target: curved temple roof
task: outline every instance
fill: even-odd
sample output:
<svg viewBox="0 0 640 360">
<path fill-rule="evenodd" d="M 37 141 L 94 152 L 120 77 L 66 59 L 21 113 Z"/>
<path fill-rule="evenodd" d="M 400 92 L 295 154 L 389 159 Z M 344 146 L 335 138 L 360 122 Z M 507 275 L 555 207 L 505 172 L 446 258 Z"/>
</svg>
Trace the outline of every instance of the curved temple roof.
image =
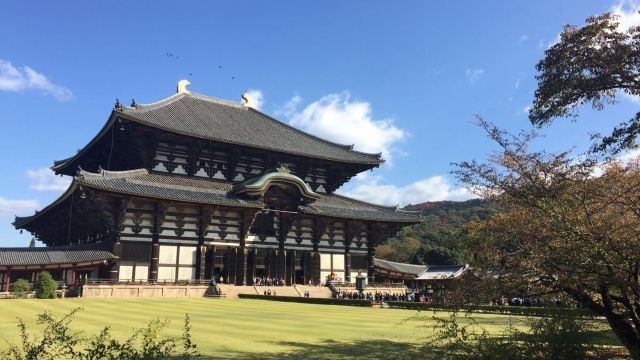
<svg viewBox="0 0 640 360">
<path fill-rule="evenodd" d="M 470 268 L 468 265 L 439 265 L 429 266 L 395 262 L 376 258 L 374 258 L 374 264 L 377 268 L 392 272 L 406 274 L 414 277 L 413 280 L 440 280 L 457 278 Z"/>
<path fill-rule="evenodd" d="M 233 192 L 239 194 L 256 195 L 260 195 L 264 193 L 273 182 L 282 182 L 291 184 L 297 187 L 301 195 L 311 201 L 316 201 L 320 196 L 311 189 L 303 180 L 291 173 L 287 167 L 282 165 L 275 171 L 267 172 L 260 176 L 249 179 L 233 186 Z"/>
<path fill-rule="evenodd" d="M 174 133 L 209 140 L 307 157 L 347 163 L 376 166 L 384 162 L 379 154 L 365 153 L 353 150 L 353 146 L 334 143 L 306 133 L 273 118 L 257 110 L 232 102 L 193 93 L 179 93 L 149 105 L 137 104 L 133 107 L 116 106 L 108 122 L 94 139 L 74 156 L 54 163 L 53 169 L 57 171 L 68 165 L 107 133 L 113 123 L 119 117 L 148 126 Z"/>
<path fill-rule="evenodd" d="M 0 267 L 21 267 L 36 266 L 57 265 L 90 263 L 97 263 L 115 258 L 116 257 L 101 244 L 92 244 L 90 245 L 84 245 L 64 247 L 47 247 L 25 248 L 0 248 Z"/>
<path fill-rule="evenodd" d="M 265 205 L 260 201 L 236 196 L 233 191 L 233 183 L 153 172 L 143 169 L 124 171 L 103 171 L 99 173 L 93 173 L 81 170 L 65 193 L 50 205 L 34 215 L 29 217 L 17 217 L 13 225 L 17 228 L 22 228 L 26 225 L 69 197 L 75 190 L 79 186 L 120 194 L 177 201 L 233 207 L 256 208 L 262 209 Z M 400 223 L 409 225 L 420 222 L 420 217 L 415 214 L 401 211 L 395 208 L 371 204 L 336 194 L 329 194 L 313 193 L 317 199 L 311 204 L 299 206 L 298 210 L 302 213 L 331 217 L 359 220 L 367 220 Z"/>
</svg>

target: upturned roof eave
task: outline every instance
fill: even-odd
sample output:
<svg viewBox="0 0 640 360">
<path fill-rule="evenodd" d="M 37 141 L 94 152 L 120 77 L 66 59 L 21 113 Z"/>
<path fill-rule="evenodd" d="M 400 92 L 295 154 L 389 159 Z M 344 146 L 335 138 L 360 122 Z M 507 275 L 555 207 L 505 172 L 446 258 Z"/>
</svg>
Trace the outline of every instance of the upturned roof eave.
<svg viewBox="0 0 640 360">
<path fill-rule="evenodd" d="M 253 111 L 260 114 L 268 119 L 296 132 L 302 135 L 320 142 L 363 157 L 363 160 L 344 160 L 339 158 L 327 156 L 312 156 L 294 151 L 288 151 L 285 149 L 280 149 L 241 142 L 234 142 L 227 139 L 214 138 L 205 136 L 199 136 L 156 124 L 153 124 L 141 118 L 135 117 L 135 111 L 126 111 L 130 109 L 124 107 L 120 110 L 114 108 L 111 112 L 107 121 L 97 135 L 75 154 L 65 159 L 55 161 L 51 168 L 56 174 L 60 174 L 77 160 L 81 158 L 90 148 L 103 138 L 109 131 L 118 117 L 149 127 L 185 136 L 206 140 L 211 140 L 225 144 L 242 146 L 308 158 L 313 158 L 328 161 L 346 164 L 368 165 L 371 168 L 379 166 L 385 162 L 378 154 L 367 153 L 353 150 L 351 145 L 345 145 L 332 142 L 304 132 L 255 109 L 249 107 L 248 111 Z M 166 105 L 167 100 L 178 101 L 181 97 L 174 95 L 154 103 L 153 107 L 158 107 Z M 149 110 L 154 110 L 151 105 Z M 147 105 L 140 105 L 143 108 Z M 205 96 L 198 94 L 194 94 L 200 96 Z M 229 102 L 224 100 L 219 101 Z"/>
</svg>

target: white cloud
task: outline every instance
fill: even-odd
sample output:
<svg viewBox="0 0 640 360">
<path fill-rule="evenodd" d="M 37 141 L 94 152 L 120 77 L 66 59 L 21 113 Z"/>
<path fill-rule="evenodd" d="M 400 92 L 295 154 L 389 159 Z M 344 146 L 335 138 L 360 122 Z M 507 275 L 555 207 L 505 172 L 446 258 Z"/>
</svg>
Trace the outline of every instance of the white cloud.
<svg viewBox="0 0 640 360">
<path fill-rule="evenodd" d="M 53 95 L 57 100 L 64 101 L 71 99 L 74 96 L 68 88 L 54 84 L 48 80 L 46 76 L 34 70 L 28 66 L 18 67 L 13 66 L 9 61 L 0 59 L 0 91 L 20 92 L 27 90 L 39 90 L 46 94 Z"/>
<path fill-rule="evenodd" d="M 465 72 L 466 77 L 468 78 L 472 85 L 473 84 L 479 79 L 479 77 L 485 73 L 485 70 L 480 68 L 476 69 L 472 69 L 468 68 Z"/>
<path fill-rule="evenodd" d="M 525 34 L 524 34 L 520 36 L 518 40 L 521 43 L 526 42 L 529 38 L 529 36 Z"/>
<path fill-rule="evenodd" d="M 303 100 L 302 96 L 295 95 L 284 104 L 280 108 L 275 111 L 275 116 L 283 116 L 289 118 L 295 113 L 296 113 L 299 106 Z"/>
<path fill-rule="evenodd" d="M 421 203 L 429 201 L 439 201 L 446 200 L 461 201 L 470 199 L 476 197 L 466 188 L 455 187 L 444 177 L 439 175 L 425 178 L 404 186 L 399 186 L 382 182 L 382 178 L 378 176 L 371 176 L 364 173 L 359 175 L 355 179 L 355 185 L 350 189 L 343 192 L 346 196 L 353 197 L 365 201 L 380 204 L 405 206 L 404 205 Z"/>
<path fill-rule="evenodd" d="M 265 103 L 263 94 L 261 90 L 255 89 L 249 89 L 247 92 L 250 98 L 250 102 L 249 106 L 257 110 L 261 110 L 261 109 L 264 104 Z"/>
<path fill-rule="evenodd" d="M 521 80 L 518 78 L 515 82 L 514 86 L 517 90 L 520 86 L 520 84 Z"/>
<path fill-rule="evenodd" d="M 530 106 L 532 105 L 529 105 L 525 106 L 522 110 L 523 113 L 528 114 L 529 114 L 530 111 L 532 107 Z"/>
<path fill-rule="evenodd" d="M 398 153 L 395 144 L 409 136 L 405 131 L 395 126 L 392 119 L 373 119 L 371 112 L 371 104 L 365 101 L 351 100 L 349 92 L 343 92 L 324 96 L 318 100 L 309 104 L 300 111 L 295 110 L 302 99 L 294 98 L 288 102 L 295 105 L 288 116 L 292 125 L 319 137 L 339 143 L 348 145 L 353 144 L 355 150 L 372 153 L 381 153 L 386 160 L 391 164 L 394 154 Z"/>
<path fill-rule="evenodd" d="M 27 171 L 27 177 L 31 182 L 29 189 L 42 192 L 54 191 L 55 192 L 61 192 L 67 189 L 71 181 L 70 178 L 66 177 L 57 176 L 53 171 L 48 168 L 41 168 L 39 169 Z"/>
<path fill-rule="evenodd" d="M 23 214 L 27 212 L 31 212 L 35 210 L 38 206 L 37 200 L 16 200 L 0 197 L 0 217 L 19 214 Z"/>
<path fill-rule="evenodd" d="M 635 1 L 625 0 L 621 0 L 612 7 L 610 11 L 613 15 L 617 15 L 619 24 L 618 30 L 622 32 L 626 32 L 630 27 L 640 26 L 640 4 Z"/>
</svg>

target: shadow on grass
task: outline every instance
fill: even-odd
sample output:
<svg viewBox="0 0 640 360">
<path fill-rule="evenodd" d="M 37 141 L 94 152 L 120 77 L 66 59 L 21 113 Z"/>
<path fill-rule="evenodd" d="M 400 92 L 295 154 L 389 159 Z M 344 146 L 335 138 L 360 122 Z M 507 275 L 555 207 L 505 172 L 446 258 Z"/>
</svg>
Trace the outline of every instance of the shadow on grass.
<svg viewBox="0 0 640 360">
<path fill-rule="evenodd" d="M 408 358 L 402 355 L 416 351 L 416 348 L 410 344 L 397 342 L 386 340 L 366 340 L 351 342 L 343 342 L 327 340 L 321 344 L 312 344 L 296 342 L 274 342 L 269 345 L 273 345 L 289 347 L 291 350 L 284 352 L 273 352 L 269 353 L 257 352 L 260 350 L 243 352 L 229 352 L 204 356 L 200 359 L 211 359 L 228 360 L 232 359 L 265 360 L 282 360 L 305 359 L 315 360 L 318 359 L 334 359 L 338 360 L 353 359 L 401 359 Z"/>
</svg>

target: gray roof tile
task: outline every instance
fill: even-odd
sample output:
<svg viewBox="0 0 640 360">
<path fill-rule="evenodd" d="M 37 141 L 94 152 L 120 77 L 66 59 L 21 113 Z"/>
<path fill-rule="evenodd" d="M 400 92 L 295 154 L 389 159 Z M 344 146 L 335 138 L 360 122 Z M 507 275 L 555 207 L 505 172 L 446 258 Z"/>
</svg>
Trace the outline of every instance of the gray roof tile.
<svg viewBox="0 0 640 360">
<path fill-rule="evenodd" d="M 114 258 L 114 255 L 107 250 L 103 244 L 93 244 L 89 245 L 62 247 L 48 247 L 26 248 L 0 248 L 0 266 L 20 266 L 43 265 L 70 264 L 108 260 Z"/>
<path fill-rule="evenodd" d="M 379 154 L 372 154 L 354 151 L 351 145 L 341 145 L 310 135 L 254 109 L 232 102 L 192 93 L 180 93 L 155 103 L 128 108 L 124 107 L 120 112 L 125 118 L 150 126 L 185 135 L 228 143 L 310 157 L 342 162 L 377 165 L 383 162 Z"/>
</svg>

